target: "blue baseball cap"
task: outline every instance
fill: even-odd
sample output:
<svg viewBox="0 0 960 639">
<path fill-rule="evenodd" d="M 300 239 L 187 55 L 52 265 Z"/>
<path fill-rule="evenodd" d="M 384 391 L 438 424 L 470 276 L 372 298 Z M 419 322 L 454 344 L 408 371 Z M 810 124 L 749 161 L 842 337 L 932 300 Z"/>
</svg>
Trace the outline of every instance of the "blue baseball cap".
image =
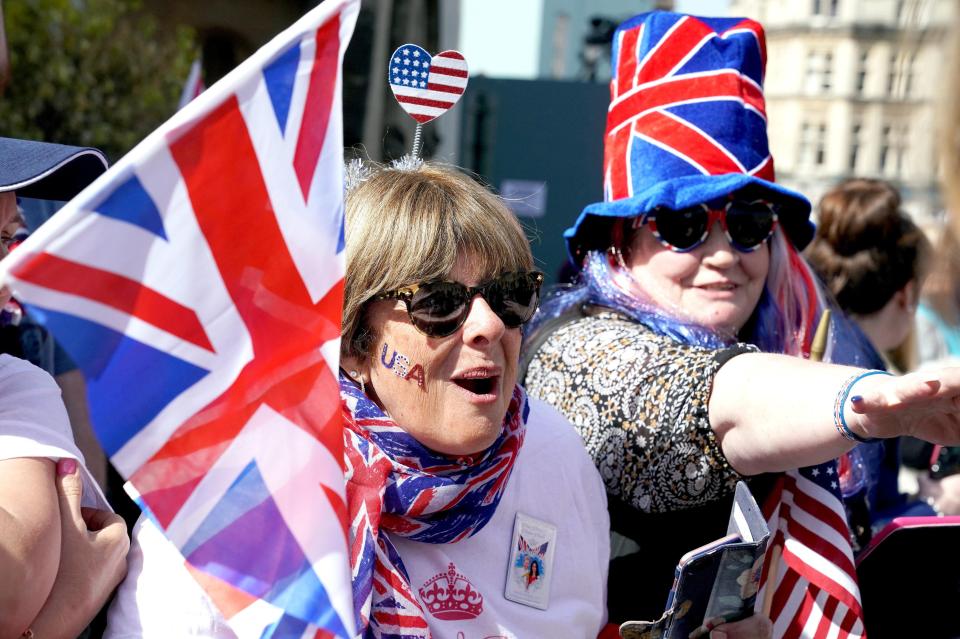
<svg viewBox="0 0 960 639">
<path fill-rule="evenodd" d="M 51 200 L 69 200 L 108 169 L 108 161 L 102 152 L 95 148 L 71 146 L 51 143 L 0 137 L 0 192 L 16 191 L 18 196 Z"/>
</svg>

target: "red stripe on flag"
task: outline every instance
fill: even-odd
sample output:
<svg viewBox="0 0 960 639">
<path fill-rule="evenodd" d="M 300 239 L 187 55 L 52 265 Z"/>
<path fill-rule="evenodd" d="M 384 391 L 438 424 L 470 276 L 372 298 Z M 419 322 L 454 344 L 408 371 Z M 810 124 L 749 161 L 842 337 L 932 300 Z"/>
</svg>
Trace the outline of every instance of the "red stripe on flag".
<svg viewBox="0 0 960 639">
<path fill-rule="evenodd" d="M 629 145 L 633 136 L 633 126 L 628 126 L 620 129 L 612 136 L 608 136 L 605 148 L 605 176 L 608 181 L 607 187 L 609 192 L 606 196 L 606 201 L 612 201 L 629 197 L 630 182 L 629 167 L 632 160 L 628 155 Z"/>
<path fill-rule="evenodd" d="M 840 624 L 840 630 L 837 639 L 845 639 L 849 637 L 858 620 L 858 617 L 854 611 L 848 610 Z"/>
<path fill-rule="evenodd" d="M 194 311 L 180 304 L 135 280 L 47 253 L 42 253 L 12 271 L 15 276 L 25 281 L 50 289 L 90 299 L 130 315 L 210 352 L 215 352 L 202 324 Z"/>
<path fill-rule="evenodd" d="M 666 147 L 665 151 L 675 154 L 685 161 L 693 161 L 710 175 L 734 173 L 742 173 L 742 169 L 715 140 L 678 119 L 671 118 L 659 112 L 652 112 L 637 120 L 634 125 L 636 132 L 649 138 Z"/>
<path fill-rule="evenodd" d="M 791 570 L 786 566 L 785 575 L 778 581 L 774 581 L 766 586 L 775 588 L 771 608 L 770 615 L 772 620 L 778 619 L 782 614 L 800 578 L 799 574 Z M 771 575 L 772 579 L 776 580 L 777 575 Z"/>
<path fill-rule="evenodd" d="M 860 603 L 854 595 L 831 579 L 808 564 L 790 551 L 788 546 L 784 546 L 782 558 L 791 569 L 795 571 L 803 578 L 812 583 L 810 587 L 819 586 L 835 597 L 860 616 L 862 615 Z"/>
<path fill-rule="evenodd" d="M 469 71 L 465 70 L 447 67 L 441 67 L 433 66 L 430 70 L 430 75 L 436 74 L 454 77 L 467 78 Z"/>
<path fill-rule="evenodd" d="M 438 108 L 445 109 L 453 106 L 454 102 L 448 102 L 415 97 L 398 94 L 394 94 L 398 102 Z"/>
<path fill-rule="evenodd" d="M 810 586 L 805 590 L 801 605 L 794 616 L 791 620 L 781 639 L 800 639 L 806 621 L 815 609 L 815 600 L 820 591 L 815 586 Z"/>
<path fill-rule="evenodd" d="M 330 21 L 324 24 L 317 30 L 316 39 L 317 46 L 309 84 L 293 163 L 305 202 L 309 197 L 309 191 L 324 142 L 334 97 L 339 68 L 339 39 L 340 21 L 338 13 Z"/>
<path fill-rule="evenodd" d="M 775 181 L 774 160 L 772 155 L 768 155 L 759 166 L 751 170 L 750 173 L 755 176 L 772 182 Z"/>
<path fill-rule="evenodd" d="M 672 79 L 657 85 L 649 86 L 610 105 L 606 126 L 610 130 L 634 118 L 641 117 L 643 113 L 652 109 L 666 109 L 675 104 L 691 102 L 697 100 L 721 100 L 725 98 L 743 101 L 761 113 L 765 113 L 765 106 L 763 94 L 753 83 L 746 81 L 738 72 L 730 71 L 713 75 L 689 77 L 685 76 Z"/>
<path fill-rule="evenodd" d="M 828 598 L 822 609 L 822 616 L 814 635 L 814 639 L 827 639 L 833 624 L 833 618 L 839 603 L 835 598 L 829 597 Z"/>
<path fill-rule="evenodd" d="M 429 82 L 426 87 L 427 90 L 449 93 L 460 95 L 464 93 L 465 87 L 459 87 Z"/>
<path fill-rule="evenodd" d="M 695 46 L 706 37 L 714 33 L 707 25 L 686 15 L 662 38 L 655 50 L 648 53 L 637 74 L 637 82 L 641 83 L 662 78 L 672 71 L 682 60 L 693 52 Z"/>
<path fill-rule="evenodd" d="M 637 66 L 637 47 L 641 39 L 643 28 L 641 27 L 622 32 L 622 37 L 618 48 L 617 75 L 615 80 L 616 90 L 614 97 L 623 94 L 635 85 L 635 74 Z"/>
</svg>

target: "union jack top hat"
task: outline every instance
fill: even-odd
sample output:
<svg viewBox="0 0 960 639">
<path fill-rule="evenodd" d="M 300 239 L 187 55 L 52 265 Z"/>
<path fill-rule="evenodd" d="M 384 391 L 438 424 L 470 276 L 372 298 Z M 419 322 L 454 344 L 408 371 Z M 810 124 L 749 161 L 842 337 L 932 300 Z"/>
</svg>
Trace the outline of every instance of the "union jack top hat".
<svg viewBox="0 0 960 639">
<path fill-rule="evenodd" d="M 564 235 L 570 255 L 578 265 L 588 250 L 608 248 L 612 223 L 618 218 L 641 216 L 660 206 L 674 210 L 727 197 L 741 189 L 781 204 L 780 223 L 795 246 L 802 248 L 812 239 L 813 227 L 809 220 L 810 204 L 805 197 L 774 182 L 773 160 L 768 148 L 765 107 L 762 85 L 766 56 L 764 32 L 759 22 L 741 18 L 704 18 L 658 11 L 635 16 L 618 27 L 613 40 L 613 74 L 605 140 L 604 177 L 604 201 L 588 205 Z"/>
</svg>

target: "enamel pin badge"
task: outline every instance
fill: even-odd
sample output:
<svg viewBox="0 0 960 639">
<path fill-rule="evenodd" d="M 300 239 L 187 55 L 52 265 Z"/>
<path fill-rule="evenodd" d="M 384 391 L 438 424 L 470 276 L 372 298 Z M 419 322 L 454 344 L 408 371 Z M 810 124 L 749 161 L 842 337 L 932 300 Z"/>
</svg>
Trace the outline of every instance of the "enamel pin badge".
<svg viewBox="0 0 960 639">
<path fill-rule="evenodd" d="M 557 529 L 554 525 L 518 512 L 516 516 L 506 581 L 505 598 L 518 603 L 544 610 L 548 609 L 550 588 L 553 574 L 553 566 L 556 547 Z"/>
</svg>

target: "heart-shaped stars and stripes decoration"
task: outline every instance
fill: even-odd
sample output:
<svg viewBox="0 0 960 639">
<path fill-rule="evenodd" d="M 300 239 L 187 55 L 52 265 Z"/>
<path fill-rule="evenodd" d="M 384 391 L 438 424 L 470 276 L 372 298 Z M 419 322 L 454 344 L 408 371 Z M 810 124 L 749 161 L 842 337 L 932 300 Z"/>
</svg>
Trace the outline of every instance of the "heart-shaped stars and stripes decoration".
<svg viewBox="0 0 960 639">
<path fill-rule="evenodd" d="M 465 59 L 460 52 L 453 50 L 444 51 L 433 56 L 421 47 L 413 44 L 406 44 L 397 48 L 391 57 L 388 69 L 388 80 L 391 88 L 401 107 L 419 123 L 426 123 L 442 115 L 458 101 L 464 92 L 468 81 L 468 67 Z"/>
</svg>

